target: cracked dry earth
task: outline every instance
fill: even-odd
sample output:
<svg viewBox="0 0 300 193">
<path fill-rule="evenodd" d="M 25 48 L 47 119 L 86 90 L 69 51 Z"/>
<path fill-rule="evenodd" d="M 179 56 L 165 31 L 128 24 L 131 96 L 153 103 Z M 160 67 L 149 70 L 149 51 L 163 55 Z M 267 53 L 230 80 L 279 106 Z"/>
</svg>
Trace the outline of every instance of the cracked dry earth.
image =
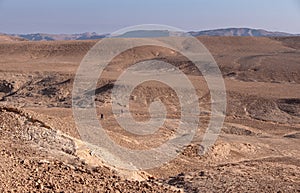
<svg viewBox="0 0 300 193">
<path fill-rule="evenodd" d="M 220 135 L 214 146 L 203 156 L 199 155 L 201 140 L 208 123 L 210 112 L 210 93 L 201 74 L 184 58 L 179 54 L 163 48 L 143 47 L 123 53 L 112 61 L 98 83 L 95 100 L 98 114 L 104 114 L 104 119 L 99 120 L 112 140 L 122 146 L 134 149 L 155 147 L 167 140 L 176 131 L 178 115 L 178 101 L 173 90 L 156 82 L 148 82 L 137 87 L 133 92 L 134 96 L 130 103 L 131 112 L 136 120 L 143 121 L 148 120 L 149 116 L 148 108 L 150 103 L 158 98 L 166 105 L 168 113 L 163 127 L 151 136 L 136 136 L 124 131 L 117 123 L 112 113 L 110 96 L 114 81 L 122 70 L 131 65 L 137 58 L 141 61 L 153 59 L 158 59 L 169 62 L 178 67 L 188 76 L 195 85 L 201 109 L 199 130 L 192 142 L 172 162 L 144 171 L 127 171 L 111 166 L 93 153 L 81 139 L 73 119 L 71 96 L 73 83 L 76 70 L 82 58 L 97 41 L 20 42 L 8 42 L 0 43 L 0 109 L 0 192 L 7 192 L 300 192 L 300 47 L 300 38 L 205 37 L 199 38 L 210 51 L 219 65 L 225 80 L 227 95 L 227 107 L 226 118 Z"/>
</svg>

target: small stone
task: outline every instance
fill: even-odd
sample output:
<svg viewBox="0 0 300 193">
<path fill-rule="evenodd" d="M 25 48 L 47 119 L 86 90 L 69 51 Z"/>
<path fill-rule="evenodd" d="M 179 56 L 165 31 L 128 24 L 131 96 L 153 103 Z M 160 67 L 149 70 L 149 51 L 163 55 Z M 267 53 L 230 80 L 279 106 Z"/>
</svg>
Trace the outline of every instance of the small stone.
<svg viewBox="0 0 300 193">
<path fill-rule="evenodd" d="M 23 160 L 21 160 L 20 163 L 25 165 L 29 165 L 29 160 L 25 159 Z"/>
<path fill-rule="evenodd" d="M 50 162 L 46 160 L 41 160 L 37 163 L 40 164 L 50 164 Z"/>
</svg>

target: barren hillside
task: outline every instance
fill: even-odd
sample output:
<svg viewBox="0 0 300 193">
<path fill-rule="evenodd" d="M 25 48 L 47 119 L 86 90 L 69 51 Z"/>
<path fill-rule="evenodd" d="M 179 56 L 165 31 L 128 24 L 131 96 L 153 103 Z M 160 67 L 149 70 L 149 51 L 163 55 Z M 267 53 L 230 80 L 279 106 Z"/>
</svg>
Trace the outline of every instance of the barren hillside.
<svg viewBox="0 0 300 193">
<path fill-rule="evenodd" d="M 171 50 L 155 47 L 140 47 L 121 54 L 112 61 L 99 82 L 96 92 L 96 102 L 98 114 L 104 114 L 104 119 L 99 120 L 109 135 L 117 144 L 134 149 L 154 147 L 164 142 L 176 129 L 176 118 L 178 118 L 177 98 L 173 96 L 172 89 L 156 83 L 141 84 L 133 93 L 140 99 L 132 102 L 132 112 L 137 120 L 149 120 L 148 108 L 153 98 L 159 98 L 169 107 L 167 121 L 162 129 L 151 136 L 136 136 L 124 131 L 118 124 L 111 111 L 111 86 L 122 71 L 133 63 L 132 52 L 140 61 L 154 59 L 166 61 L 180 68 L 195 84 L 201 108 L 199 131 L 192 142 L 176 159 L 159 167 L 145 171 L 130 172 L 111 167 L 92 152 L 80 138 L 73 119 L 71 95 L 76 71 L 83 57 L 97 41 L 55 41 L 51 42 L 3 41 L 0 35 L 0 141 L 1 145 L 0 172 L 3 177 L 0 180 L 0 189 L 8 191 L 78 192 L 174 192 L 178 191 L 195 192 L 276 192 L 300 192 L 300 186 L 300 50 L 299 37 L 274 38 L 254 37 L 202 37 L 198 38 L 210 51 L 219 65 L 225 80 L 227 95 L 227 109 L 225 122 L 217 142 L 204 157 L 198 154 L 203 133 L 208 123 L 210 112 L 210 94 L 203 78 L 190 61 Z"/>
</svg>

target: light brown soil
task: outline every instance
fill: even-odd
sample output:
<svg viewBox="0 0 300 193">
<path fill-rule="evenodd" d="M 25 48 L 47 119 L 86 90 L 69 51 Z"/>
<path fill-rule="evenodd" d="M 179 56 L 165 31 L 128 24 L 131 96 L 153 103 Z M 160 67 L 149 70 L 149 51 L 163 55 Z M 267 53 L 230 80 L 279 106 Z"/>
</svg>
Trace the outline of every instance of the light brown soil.
<svg viewBox="0 0 300 193">
<path fill-rule="evenodd" d="M 198 38 L 211 52 L 219 65 L 225 79 L 227 94 L 227 111 L 224 126 L 217 142 L 204 156 L 198 155 L 203 132 L 206 128 L 210 113 L 209 92 L 204 80 L 199 72 L 183 57 L 178 54 L 162 48 L 147 47 L 131 50 L 141 61 L 155 58 L 170 62 L 185 72 L 196 86 L 202 112 L 200 118 L 202 124 L 194 140 L 177 158 L 162 166 L 146 171 L 130 172 L 111 167 L 91 152 L 81 140 L 73 119 L 71 101 L 72 86 L 77 68 L 83 57 L 96 41 L 21 42 L 0 42 L 0 141 L 1 145 L 0 170 L 0 190 L 6 192 L 12 191 L 23 192 L 171 192 L 177 191 L 194 192 L 300 192 L 300 55 L 299 38 L 210 37 Z M 133 93 L 140 98 L 131 104 L 131 110 L 137 120 L 146 120 L 150 117 L 147 108 L 153 98 L 160 97 L 169 108 L 165 128 L 151 136 L 136 136 L 124 131 L 117 123 L 111 111 L 110 95 L 113 82 L 123 69 L 132 64 L 133 60 L 130 54 L 126 52 L 113 60 L 99 82 L 96 92 L 97 111 L 104 114 L 104 118 L 101 122 L 109 135 L 117 144 L 135 149 L 154 147 L 164 142 L 172 134 L 178 114 L 176 106 L 178 102 L 176 97 L 165 98 L 174 92 L 164 85 L 150 82 L 137 88 Z"/>
</svg>

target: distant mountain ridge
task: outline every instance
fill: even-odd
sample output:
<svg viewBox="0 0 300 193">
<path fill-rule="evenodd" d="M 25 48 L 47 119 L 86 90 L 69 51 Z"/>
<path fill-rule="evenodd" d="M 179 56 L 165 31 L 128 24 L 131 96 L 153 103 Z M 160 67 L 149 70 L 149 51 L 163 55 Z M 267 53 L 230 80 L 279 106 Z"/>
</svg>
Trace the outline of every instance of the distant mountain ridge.
<svg viewBox="0 0 300 193">
<path fill-rule="evenodd" d="M 299 36 L 299 34 L 293 34 L 282 32 L 273 32 L 261 29 L 241 28 L 228 28 L 224 29 L 220 29 L 210 30 L 195 32 L 189 32 L 191 35 L 196 36 L 245 36 L 264 37 L 278 37 L 295 36 Z"/>
<path fill-rule="evenodd" d="M 8 35 L 25 39 L 31 41 L 48 41 L 67 40 L 87 40 L 100 39 L 105 37 L 109 34 L 98 34 L 94 32 L 93 33 L 85 32 L 87 33 L 75 34 L 48 34 L 44 33 L 26 34 L 5 34 Z"/>
<path fill-rule="evenodd" d="M 194 31 L 188 32 L 190 35 L 195 36 L 243 36 L 266 37 L 281 37 L 296 36 L 300 36 L 300 34 L 293 34 L 282 32 L 275 32 L 267 31 L 262 29 L 240 28 L 227 28 L 225 29 L 217 29 L 201 31 Z M 47 34 L 43 33 L 29 34 L 1 34 L 4 35 L 8 35 L 13 37 L 20 38 L 31 41 L 45 41 L 68 40 L 88 40 L 99 39 L 104 38 L 109 36 L 111 34 L 100 34 L 93 32 L 92 33 L 86 32 L 87 33 L 75 34 Z M 155 33 L 155 29 L 153 32 L 152 30 L 151 36 L 159 36 L 159 34 L 163 34 L 163 36 L 166 36 L 166 31 L 161 31 L 157 30 Z M 135 33 L 134 32 L 130 32 L 130 33 L 134 35 Z M 128 34 L 125 34 L 124 37 L 127 37 Z"/>
</svg>

